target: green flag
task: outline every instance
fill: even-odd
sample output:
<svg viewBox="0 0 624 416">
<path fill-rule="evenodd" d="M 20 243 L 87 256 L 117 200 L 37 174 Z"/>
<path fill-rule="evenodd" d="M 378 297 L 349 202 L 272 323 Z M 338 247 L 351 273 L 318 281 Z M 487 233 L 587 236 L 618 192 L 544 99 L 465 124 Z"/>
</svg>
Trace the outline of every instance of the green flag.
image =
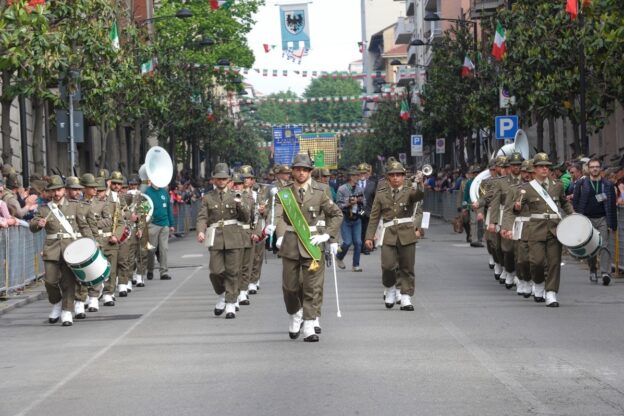
<svg viewBox="0 0 624 416">
<path fill-rule="evenodd" d="M 119 40 L 118 29 L 116 21 L 114 21 L 110 31 L 110 37 L 113 49 L 115 50 L 119 50 L 120 48 L 120 44 Z"/>
<path fill-rule="evenodd" d="M 315 153 L 314 164 L 316 168 L 321 168 L 325 167 L 325 154 L 323 150 L 320 150 Z"/>
</svg>

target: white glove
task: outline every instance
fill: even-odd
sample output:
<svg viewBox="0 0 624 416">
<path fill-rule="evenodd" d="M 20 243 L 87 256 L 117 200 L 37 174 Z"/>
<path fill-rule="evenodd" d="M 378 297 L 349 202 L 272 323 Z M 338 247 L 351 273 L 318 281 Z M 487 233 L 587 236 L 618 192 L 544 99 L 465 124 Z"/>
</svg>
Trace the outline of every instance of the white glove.
<svg viewBox="0 0 624 416">
<path fill-rule="evenodd" d="M 264 229 L 264 231 L 263 231 L 265 235 L 272 235 L 275 231 L 276 230 L 276 226 L 272 224 L 268 224 Z"/>
<path fill-rule="evenodd" d="M 276 241 L 276 246 L 279 250 L 280 249 L 283 241 L 283 237 L 279 237 Z"/>
<path fill-rule="evenodd" d="M 311 237 L 310 241 L 312 245 L 318 245 L 325 242 L 329 240 L 330 236 L 327 234 L 318 234 L 320 235 L 315 235 Z"/>
<path fill-rule="evenodd" d="M 271 188 L 271 192 L 270 190 L 271 195 L 276 195 L 279 191 L 280 190 L 276 187 Z"/>
<path fill-rule="evenodd" d="M 330 246 L 330 254 L 334 255 L 334 256 L 338 254 L 338 243 L 331 243 Z"/>
</svg>

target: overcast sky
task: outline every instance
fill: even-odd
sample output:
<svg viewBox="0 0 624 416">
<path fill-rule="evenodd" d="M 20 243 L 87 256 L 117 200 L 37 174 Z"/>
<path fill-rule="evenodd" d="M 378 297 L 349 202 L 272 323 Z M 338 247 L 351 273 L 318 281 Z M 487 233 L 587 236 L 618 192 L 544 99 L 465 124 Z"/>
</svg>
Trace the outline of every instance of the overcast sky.
<svg viewBox="0 0 624 416">
<path fill-rule="evenodd" d="M 253 68 L 269 69 L 269 74 L 266 78 L 252 70 L 247 76 L 246 81 L 252 84 L 256 90 L 265 94 L 269 94 L 289 89 L 301 95 L 309 83 L 311 78 L 304 78 L 291 72 L 292 70 L 323 71 L 347 71 L 350 62 L 361 59 L 361 55 L 358 50 L 358 43 L 361 39 L 360 0 L 315 0 L 308 5 L 310 28 L 311 51 L 303 59 L 300 65 L 282 57 L 279 7 L 275 4 L 296 4 L 296 1 L 267 1 L 266 5 L 261 7 L 255 18 L 257 24 L 248 36 L 248 43 L 256 58 Z M 267 54 L 263 48 L 264 43 L 278 46 Z M 274 69 L 280 70 L 278 76 L 274 78 L 270 72 Z M 288 77 L 282 77 L 282 70 L 289 70 Z"/>
</svg>

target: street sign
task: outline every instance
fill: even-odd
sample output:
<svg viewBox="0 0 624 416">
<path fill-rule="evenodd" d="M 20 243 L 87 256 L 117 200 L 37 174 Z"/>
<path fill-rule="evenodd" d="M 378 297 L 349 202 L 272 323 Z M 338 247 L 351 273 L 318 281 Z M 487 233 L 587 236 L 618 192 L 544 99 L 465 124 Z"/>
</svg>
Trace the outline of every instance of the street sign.
<svg viewBox="0 0 624 416">
<path fill-rule="evenodd" d="M 445 152 L 445 138 L 440 138 L 436 139 L 436 154 L 444 154 Z"/>
<path fill-rule="evenodd" d="M 495 127 L 496 139 L 500 140 L 509 139 L 514 139 L 515 136 L 518 129 L 518 116 L 511 115 L 509 116 L 497 116 L 495 119 Z"/>
<path fill-rule="evenodd" d="M 404 165 L 406 165 L 407 161 L 407 157 L 406 153 L 400 153 L 398 154 L 399 158 L 399 161 Z"/>
<path fill-rule="evenodd" d="M 423 156 L 423 140 L 422 135 L 412 135 L 411 138 L 411 155 L 412 157 Z"/>
<path fill-rule="evenodd" d="M 59 143 L 69 143 L 69 113 L 65 110 L 56 110 L 57 141 Z M 74 140 L 75 143 L 84 143 L 84 116 L 82 111 L 75 110 L 73 116 L 74 126 L 73 130 Z"/>
<path fill-rule="evenodd" d="M 516 99 L 515 101 L 515 96 L 511 96 L 508 90 L 504 88 L 501 87 L 499 91 L 499 105 L 501 109 L 505 109 L 509 108 L 514 105 L 515 105 Z"/>
</svg>

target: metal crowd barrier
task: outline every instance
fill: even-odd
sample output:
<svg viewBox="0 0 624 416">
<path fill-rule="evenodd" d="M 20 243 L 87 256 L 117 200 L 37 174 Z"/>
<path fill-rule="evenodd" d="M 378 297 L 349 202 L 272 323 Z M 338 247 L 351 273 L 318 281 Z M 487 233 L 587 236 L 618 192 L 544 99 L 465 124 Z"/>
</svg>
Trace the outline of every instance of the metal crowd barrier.
<svg viewBox="0 0 624 416">
<path fill-rule="evenodd" d="M 443 192 L 427 191 L 425 194 L 423 209 L 431 213 L 431 215 L 444 219 L 446 221 L 452 221 L 457 215 L 457 196 L 455 192 Z M 618 225 L 617 236 L 613 232 L 610 239 L 610 249 L 614 262 L 613 266 L 624 272 L 624 207 L 618 207 Z"/>
<path fill-rule="evenodd" d="M 0 230 L 0 259 L 2 267 L 0 267 L 0 294 L 8 292 L 18 290 L 42 276 L 44 271 L 43 262 L 41 255 L 45 239 L 45 232 L 33 233 L 26 227 L 19 226 Z"/>
<path fill-rule="evenodd" d="M 173 209 L 174 213 L 175 229 L 175 234 L 185 234 L 190 231 L 195 230 L 197 217 L 201 203 L 198 199 L 197 201 L 193 201 L 189 204 L 181 203 L 182 204 L 175 203 Z"/>
</svg>

